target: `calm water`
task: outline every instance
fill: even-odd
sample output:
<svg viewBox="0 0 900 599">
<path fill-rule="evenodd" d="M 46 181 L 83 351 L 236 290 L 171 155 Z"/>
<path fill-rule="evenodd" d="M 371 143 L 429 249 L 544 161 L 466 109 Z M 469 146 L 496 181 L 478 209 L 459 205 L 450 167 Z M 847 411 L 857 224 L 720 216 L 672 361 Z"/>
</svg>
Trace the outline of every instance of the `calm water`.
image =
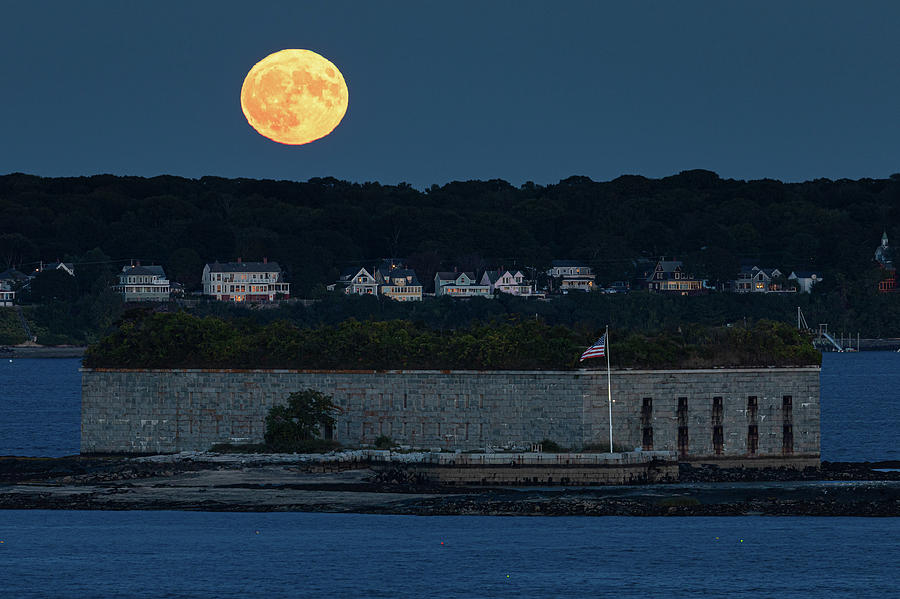
<svg viewBox="0 0 900 599">
<path fill-rule="evenodd" d="M 834 461 L 900 460 L 900 352 L 860 352 L 856 353 L 825 353 L 820 377 L 821 389 L 821 410 L 820 419 L 822 459 Z"/>
<path fill-rule="evenodd" d="M 900 459 L 900 352 L 862 352 L 860 353 L 825 353 L 821 377 L 821 454 L 823 459 L 834 461 L 854 461 Z M 0 455 L 60 456 L 78 453 L 80 432 L 80 361 L 76 359 L 20 359 L 0 362 Z"/>
<path fill-rule="evenodd" d="M 896 565 L 900 559 L 900 518 L 598 518 L 430 517 L 295 513 L 251 513 L 30 511 L 0 511 L 0 582 L 5 598 L 134 598 L 327 597 L 446 598 L 491 597 L 698 597 L 896 597 Z M 826 354 L 822 377 L 822 457 L 852 460 L 897 458 L 899 354 Z M 65 455 L 78 452 L 80 379 L 77 360 L 17 360 L 0 364 L 0 454 Z"/>
<path fill-rule="evenodd" d="M 0 455 L 45 456 L 59 456 L 77 454 L 80 448 L 80 394 L 81 390 L 80 359 L 16 359 L 0 358 Z"/>
<path fill-rule="evenodd" d="M 824 518 L 553 518 L 429 517 L 286 513 L 270 514 L 155 512 L 0 511 L 0 561 L 5 596 L 20 598 L 62 598 L 321 597 L 451 598 L 474 597 L 705 597 L 896 597 L 896 565 L 900 559 L 900 519 Z"/>
</svg>

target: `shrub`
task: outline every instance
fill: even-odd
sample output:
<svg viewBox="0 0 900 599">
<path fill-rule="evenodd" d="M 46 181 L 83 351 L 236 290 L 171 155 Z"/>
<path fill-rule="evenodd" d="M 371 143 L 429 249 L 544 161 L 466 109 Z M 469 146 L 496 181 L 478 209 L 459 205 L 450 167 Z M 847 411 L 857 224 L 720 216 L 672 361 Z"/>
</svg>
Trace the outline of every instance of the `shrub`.
<svg viewBox="0 0 900 599">
<path fill-rule="evenodd" d="M 543 452 L 550 453 L 560 453 L 568 451 L 559 445 L 558 443 L 550 439 L 545 438 L 539 443 Z"/>
<path fill-rule="evenodd" d="M 333 397 L 312 389 L 307 389 L 300 392 L 291 393 L 288 398 L 287 405 L 275 406 L 269 410 L 266 420 L 265 442 L 273 450 L 279 452 L 309 452 L 321 449 L 323 440 L 319 438 L 323 430 L 329 432 L 334 425 L 335 420 L 333 415 L 338 409 L 333 403 Z"/>
<path fill-rule="evenodd" d="M 609 443 L 608 442 L 591 443 L 584 446 L 581 451 L 584 453 L 609 453 Z M 613 453 L 625 453 L 634 451 L 634 447 L 625 445 L 614 441 L 613 444 Z"/>
<path fill-rule="evenodd" d="M 374 444 L 376 449 L 389 449 L 397 445 L 392 438 L 388 436 L 384 435 L 377 437 Z"/>
</svg>

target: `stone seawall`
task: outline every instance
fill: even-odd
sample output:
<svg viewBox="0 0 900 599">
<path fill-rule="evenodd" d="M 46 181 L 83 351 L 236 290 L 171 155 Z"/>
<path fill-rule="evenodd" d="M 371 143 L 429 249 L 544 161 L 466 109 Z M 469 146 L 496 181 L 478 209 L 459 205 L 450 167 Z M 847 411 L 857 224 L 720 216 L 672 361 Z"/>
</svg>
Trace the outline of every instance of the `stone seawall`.
<svg viewBox="0 0 900 599">
<path fill-rule="evenodd" d="M 160 453 L 208 449 L 217 442 L 262 442 L 266 412 L 274 405 L 283 403 L 291 392 L 312 388 L 331 394 L 341 410 L 331 436 L 347 446 L 371 444 L 381 435 L 415 447 L 471 450 L 488 447 L 528 447 L 546 438 L 575 451 L 592 445 L 608 447 L 607 373 L 600 371 L 349 371 L 149 369 L 143 370 L 83 369 L 81 453 Z M 643 371 L 627 370 L 612 372 L 614 442 L 618 447 L 674 451 L 691 460 L 775 456 L 819 459 L 819 367 Z"/>
</svg>

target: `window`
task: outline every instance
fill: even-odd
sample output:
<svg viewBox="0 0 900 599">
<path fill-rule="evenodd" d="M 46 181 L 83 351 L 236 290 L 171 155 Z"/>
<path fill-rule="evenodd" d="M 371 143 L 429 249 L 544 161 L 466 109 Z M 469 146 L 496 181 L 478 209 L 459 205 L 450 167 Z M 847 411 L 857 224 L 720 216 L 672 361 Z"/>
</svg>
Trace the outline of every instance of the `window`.
<svg viewBox="0 0 900 599">
<path fill-rule="evenodd" d="M 749 396 L 747 400 L 747 419 L 753 421 L 757 420 L 758 406 L 757 396 Z"/>
<path fill-rule="evenodd" d="M 652 398 L 646 397 L 642 401 L 641 417 L 642 437 L 642 449 L 646 451 L 651 451 L 653 447 L 652 406 Z"/>
<path fill-rule="evenodd" d="M 758 425 L 754 424 L 748 425 L 747 454 L 752 455 L 757 454 L 758 450 L 759 435 L 758 434 Z"/>
<path fill-rule="evenodd" d="M 713 401 L 711 419 L 713 425 L 721 425 L 723 418 L 723 399 L 721 396 L 713 397 Z"/>
<path fill-rule="evenodd" d="M 713 397 L 711 418 L 712 428 L 712 438 L 714 453 L 721 456 L 724 448 L 723 419 L 723 398 L 720 396 Z"/>
<path fill-rule="evenodd" d="M 687 455 L 689 450 L 689 443 L 688 426 L 678 426 L 678 449 L 679 455 L 683 457 Z"/>
<path fill-rule="evenodd" d="M 689 448 L 688 417 L 688 397 L 679 397 L 677 411 L 678 435 L 678 451 L 681 456 L 686 456 L 688 452 Z"/>
<path fill-rule="evenodd" d="M 677 419 L 679 426 L 686 426 L 688 418 L 688 397 L 678 397 L 677 414 Z"/>
<path fill-rule="evenodd" d="M 717 455 L 722 455 L 724 448 L 724 442 L 723 427 L 720 425 L 718 425 L 713 427 L 712 437 L 714 452 Z"/>
<path fill-rule="evenodd" d="M 783 443 L 782 450 L 783 454 L 788 455 L 793 454 L 793 437 L 792 424 L 783 424 Z"/>
</svg>

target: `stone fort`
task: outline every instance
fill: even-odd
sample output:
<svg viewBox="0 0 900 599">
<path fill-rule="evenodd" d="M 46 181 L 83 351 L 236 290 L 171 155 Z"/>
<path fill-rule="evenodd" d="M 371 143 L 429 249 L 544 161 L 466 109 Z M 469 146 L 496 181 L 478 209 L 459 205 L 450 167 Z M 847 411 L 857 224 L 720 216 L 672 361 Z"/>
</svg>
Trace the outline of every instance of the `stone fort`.
<svg viewBox="0 0 900 599">
<path fill-rule="evenodd" d="M 573 450 L 608 448 L 609 414 L 606 371 L 357 371 L 181 369 L 84 369 L 83 373 L 81 452 L 142 454 L 208 450 L 215 443 L 258 443 L 263 441 L 265 417 L 270 407 L 284 402 L 290 393 L 310 388 L 332 395 L 340 411 L 330 436 L 348 446 L 368 445 L 381 435 L 412 447 L 462 451 L 506 447 L 528 447 L 546 438 Z M 683 461 L 722 462 L 731 465 L 818 465 L 820 446 L 819 417 L 819 367 L 673 370 L 620 370 L 611 372 L 613 438 L 616 448 L 675 451 Z"/>
</svg>

